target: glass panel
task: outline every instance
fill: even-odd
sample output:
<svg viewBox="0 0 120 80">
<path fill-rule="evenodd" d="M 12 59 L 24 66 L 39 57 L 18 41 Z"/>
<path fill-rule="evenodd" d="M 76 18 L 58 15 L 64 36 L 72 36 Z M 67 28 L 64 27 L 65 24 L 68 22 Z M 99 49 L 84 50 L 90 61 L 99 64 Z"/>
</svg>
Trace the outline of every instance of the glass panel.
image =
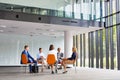
<svg viewBox="0 0 120 80">
<path fill-rule="evenodd" d="M 85 66 L 88 67 L 89 65 L 88 66 L 89 58 L 88 52 L 89 54 L 88 47 L 88 33 L 85 33 L 85 42 L 86 46 L 85 44 L 86 52 L 86 57 L 85 64 L 86 62 Z"/>
<path fill-rule="evenodd" d="M 80 19 L 81 7 L 80 5 L 82 5 L 80 1 L 82 0 L 75 0 L 74 5 L 74 16 L 76 19 Z"/>
<path fill-rule="evenodd" d="M 72 18 L 72 0 L 65 0 L 65 3 L 68 5 L 65 5 L 65 17 Z"/>
<path fill-rule="evenodd" d="M 106 68 L 106 39 L 105 34 L 106 36 L 105 29 L 103 29 L 103 30 L 103 68 Z"/>
<path fill-rule="evenodd" d="M 0 10 L 5 10 L 12 11 L 21 12 L 35 14 L 45 15 L 56 16 L 60 17 L 73 18 L 77 19 L 92 20 L 98 18 L 100 18 L 100 0 L 63 0 L 57 1 L 59 0 L 53 0 L 55 1 L 51 2 L 51 5 L 49 0 L 45 5 L 44 3 L 40 5 L 38 5 L 38 3 L 35 2 L 33 2 L 37 4 L 35 5 L 34 4 L 30 5 L 26 4 L 26 3 L 22 5 L 20 4 L 14 4 L 16 3 L 12 4 L 0 3 Z M 45 1 L 41 0 L 37 2 L 39 2 L 39 4 L 40 4 L 40 3 Z M 103 0 L 102 5 L 104 5 L 104 1 Z M 104 7 L 102 7 L 103 10 L 101 11 L 104 11 Z"/>
</svg>

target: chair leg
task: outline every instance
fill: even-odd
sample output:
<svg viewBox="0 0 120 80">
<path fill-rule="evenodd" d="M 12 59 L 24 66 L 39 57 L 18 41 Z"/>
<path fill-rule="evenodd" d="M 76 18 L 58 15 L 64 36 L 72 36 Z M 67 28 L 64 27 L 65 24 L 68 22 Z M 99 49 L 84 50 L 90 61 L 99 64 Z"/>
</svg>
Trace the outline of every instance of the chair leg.
<svg viewBox="0 0 120 80">
<path fill-rule="evenodd" d="M 25 74 L 26 72 L 26 64 L 25 66 Z"/>
<path fill-rule="evenodd" d="M 75 67 L 75 72 L 77 72 L 76 68 L 76 64 Z"/>
<path fill-rule="evenodd" d="M 56 61 L 55 67 L 55 71 L 57 74 L 57 63 Z"/>
</svg>

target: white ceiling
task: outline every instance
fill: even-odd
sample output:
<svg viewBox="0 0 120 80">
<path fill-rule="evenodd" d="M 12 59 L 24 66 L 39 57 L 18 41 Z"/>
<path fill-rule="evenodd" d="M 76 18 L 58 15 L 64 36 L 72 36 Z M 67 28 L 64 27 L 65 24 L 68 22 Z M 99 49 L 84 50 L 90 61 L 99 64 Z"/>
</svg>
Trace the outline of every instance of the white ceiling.
<svg viewBox="0 0 120 80">
<path fill-rule="evenodd" d="M 77 27 L 73 26 L 59 25 L 47 24 L 31 22 L 16 21 L 10 20 L 6 20 L 0 19 L 0 33 L 9 34 L 15 34 L 22 35 L 37 36 L 43 35 L 46 36 L 64 36 L 64 31 L 72 31 L 74 35 L 75 34 L 84 33 L 97 30 L 102 28 L 94 27 L 85 28 L 83 27 Z"/>
</svg>

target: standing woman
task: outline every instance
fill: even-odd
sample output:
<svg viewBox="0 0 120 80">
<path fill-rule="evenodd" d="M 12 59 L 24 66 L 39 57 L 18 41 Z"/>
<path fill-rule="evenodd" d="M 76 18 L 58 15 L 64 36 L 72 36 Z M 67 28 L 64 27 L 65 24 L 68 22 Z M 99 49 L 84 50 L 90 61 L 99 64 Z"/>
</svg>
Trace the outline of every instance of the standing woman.
<svg viewBox="0 0 120 80">
<path fill-rule="evenodd" d="M 49 50 L 48 54 L 53 54 L 55 57 L 56 62 L 57 60 L 57 53 L 54 49 L 54 45 L 51 44 L 49 48 Z M 54 73 L 53 69 L 54 65 L 50 65 L 51 67 L 51 73 L 54 74 Z"/>
<path fill-rule="evenodd" d="M 77 50 L 74 46 L 72 49 L 72 54 L 70 58 L 64 58 L 62 62 L 62 66 L 64 67 L 64 72 L 62 73 L 66 73 L 67 72 L 66 68 L 66 64 L 72 61 L 74 62 L 77 58 Z"/>
</svg>

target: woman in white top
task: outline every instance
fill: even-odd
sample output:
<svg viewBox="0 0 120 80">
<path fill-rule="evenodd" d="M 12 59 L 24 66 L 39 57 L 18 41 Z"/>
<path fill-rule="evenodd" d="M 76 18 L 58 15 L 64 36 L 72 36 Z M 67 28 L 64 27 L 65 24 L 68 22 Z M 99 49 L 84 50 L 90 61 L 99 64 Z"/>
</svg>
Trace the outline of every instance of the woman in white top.
<svg viewBox="0 0 120 80">
<path fill-rule="evenodd" d="M 48 54 L 54 54 L 55 56 L 56 62 L 57 60 L 57 53 L 54 49 L 54 45 L 50 45 Z M 53 67 L 55 65 L 51 65 L 51 73 L 54 74 Z"/>
</svg>

